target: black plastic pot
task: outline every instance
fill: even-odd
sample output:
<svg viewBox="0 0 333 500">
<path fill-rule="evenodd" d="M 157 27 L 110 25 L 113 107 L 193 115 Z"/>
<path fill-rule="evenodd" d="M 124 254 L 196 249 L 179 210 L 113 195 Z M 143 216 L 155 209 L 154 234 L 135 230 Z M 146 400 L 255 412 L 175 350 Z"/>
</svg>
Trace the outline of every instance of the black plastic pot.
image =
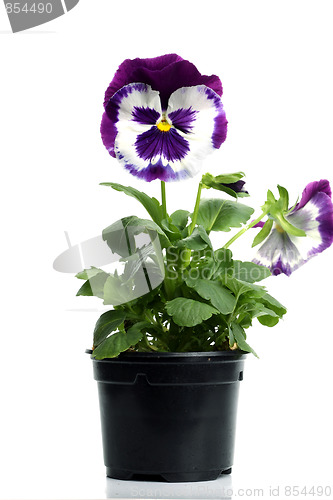
<svg viewBox="0 0 333 500">
<path fill-rule="evenodd" d="M 242 379 L 245 353 L 235 351 L 231 352 L 191 353 L 125 353 L 114 359 L 93 360 L 94 376 L 98 383 L 104 455 L 107 476 L 118 479 L 149 480 L 164 480 L 172 482 L 214 480 L 222 473 L 230 473 L 233 461 L 239 383 Z"/>
</svg>

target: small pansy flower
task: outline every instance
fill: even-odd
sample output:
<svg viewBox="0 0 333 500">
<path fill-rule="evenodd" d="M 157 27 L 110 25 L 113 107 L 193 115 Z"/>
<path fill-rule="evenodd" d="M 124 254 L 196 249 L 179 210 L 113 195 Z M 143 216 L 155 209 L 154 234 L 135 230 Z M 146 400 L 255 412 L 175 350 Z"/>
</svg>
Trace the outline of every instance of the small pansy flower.
<svg viewBox="0 0 333 500">
<path fill-rule="evenodd" d="M 294 227 L 304 231 L 305 236 L 296 236 L 284 230 L 277 220 L 271 225 L 272 229 L 264 243 L 259 249 L 253 261 L 254 263 L 268 267 L 274 276 L 283 273 L 288 276 L 311 258 L 320 253 L 333 244 L 333 207 L 331 197 L 331 189 L 328 180 L 321 180 L 307 185 L 303 192 L 300 202 L 284 216 L 284 219 Z M 260 222 L 256 227 L 263 227 L 264 223 Z"/>
<path fill-rule="evenodd" d="M 116 157 L 130 173 L 149 182 L 155 179 L 166 181 L 178 180 L 194 176 L 200 169 L 202 161 L 208 154 L 219 148 L 226 138 L 227 130 L 227 122 L 221 100 L 222 86 L 218 76 L 201 75 L 194 65 L 173 53 L 158 58 L 127 60 L 122 63 L 106 92 L 104 105 L 105 109 L 101 125 L 102 140 L 110 155 Z"/>
<path fill-rule="evenodd" d="M 246 195 L 250 194 L 246 191 L 244 187 L 245 185 L 245 181 L 240 180 L 238 181 L 233 183 L 225 184 L 224 186 L 227 188 L 231 189 L 239 195 Z"/>
</svg>

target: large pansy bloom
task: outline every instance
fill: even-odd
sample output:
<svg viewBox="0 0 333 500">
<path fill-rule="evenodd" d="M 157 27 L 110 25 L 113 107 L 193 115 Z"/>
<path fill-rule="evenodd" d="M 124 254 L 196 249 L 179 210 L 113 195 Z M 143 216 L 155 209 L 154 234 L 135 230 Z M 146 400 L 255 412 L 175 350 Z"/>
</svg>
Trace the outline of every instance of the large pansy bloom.
<svg viewBox="0 0 333 500">
<path fill-rule="evenodd" d="M 116 157 L 127 170 L 134 175 L 147 181 L 151 181 L 158 178 L 164 181 L 178 180 L 194 176 L 200 169 L 202 161 L 208 154 L 219 148 L 226 138 L 227 130 L 227 121 L 221 100 L 222 90 L 220 79 L 216 76 L 201 75 L 193 64 L 174 54 L 169 54 L 158 58 L 126 60 L 120 66 L 106 92 L 104 105 L 105 109 L 101 125 L 102 140 L 110 155 Z"/>
<path fill-rule="evenodd" d="M 258 251 L 253 262 L 269 267 L 273 275 L 277 275 L 283 273 L 289 276 L 294 271 L 313 257 L 332 245 L 333 241 L 333 207 L 331 197 L 331 189 L 328 180 L 321 180 L 307 185 L 303 192 L 300 202 L 291 210 L 285 215 L 285 219 L 295 227 L 304 231 L 306 236 L 296 236 L 289 233 L 282 228 L 277 220 L 273 225 L 272 230 L 268 237 Z M 263 226 L 262 222 L 259 226 Z"/>
</svg>

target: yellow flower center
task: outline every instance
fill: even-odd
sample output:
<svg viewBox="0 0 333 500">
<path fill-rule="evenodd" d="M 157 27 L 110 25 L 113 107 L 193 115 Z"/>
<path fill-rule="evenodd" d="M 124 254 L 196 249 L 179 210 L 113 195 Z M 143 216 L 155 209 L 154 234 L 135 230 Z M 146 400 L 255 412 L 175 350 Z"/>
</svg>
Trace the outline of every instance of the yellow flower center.
<svg viewBox="0 0 333 500">
<path fill-rule="evenodd" d="M 278 231 L 276 232 L 283 233 L 285 232 L 283 228 L 282 228 L 280 224 L 276 223 L 275 224 L 275 229 Z"/>
<path fill-rule="evenodd" d="M 164 118 L 156 125 L 159 130 L 163 132 L 168 132 L 171 128 L 171 124 L 165 119 L 167 118 Z"/>
</svg>

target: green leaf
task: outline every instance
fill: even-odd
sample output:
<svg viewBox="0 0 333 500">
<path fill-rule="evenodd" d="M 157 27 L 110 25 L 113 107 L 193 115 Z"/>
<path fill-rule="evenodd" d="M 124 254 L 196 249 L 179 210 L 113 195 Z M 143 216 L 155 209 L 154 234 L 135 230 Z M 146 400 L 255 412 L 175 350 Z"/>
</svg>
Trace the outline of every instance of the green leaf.
<svg viewBox="0 0 333 500">
<path fill-rule="evenodd" d="M 105 283 L 109 276 L 108 274 L 103 271 L 94 276 L 84 283 L 77 293 L 76 296 L 96 296 L 103 299 L 104 295 L 104 291 L 103 293 Z"/>
<path fill-rule="evenodd" d="M 203 279 L 199 279 L 193 280 L 187 277 L 186 282 L 187 286 L 194 289 L 201 297 L 211 302 L 211 304 L 223 314 L 230 314 L 234 309 L 236 302 L 235 298 L 220 282 Z"/>
<path fill-rule="evenodd" d="M 217 270 L 218 266 L 213 257 L 207 256 L 196 261 L 194 255 L 189 272 L 189 277 L 193 279 L 203 278 L 208 280 L 212 279 L 213 275 L 215 276 L 215 271 Z"/>
<path fill-rule="evenodd" d="M 160 284 L 164 278 L 165 271 L 163 262 L 160 261 L 162 257 L 155 254 L 152 246 L 148 245 L 149 246 L 144 246 L 133 255 L 127 258 L 120 259 L 125 263 L 124 271 L 121 277 L 123 283 L 129 280 L 135 280 L 131 285 L 138 284 L 142 279 L 146 287 L 148 277 L 153 289 L 158 281 Z M 144 279 L 143 273 L 146 277 Z"/>
<path fill-rule="evenodd" d="M 268 327 L 272 327 L 276 325 L 279 321 L 279 318 L 277 317 L 273 317 L 270 315 L 262 315 L 258 316 L 258 321 L 263 325 Z"/>
<path fill-rule="evenodd" d="M 115 306 L 129 302 L 133 299 L 133 295 L 131 287 L 127 283 L 123 283 L 121 279 L 117 276 L 113 275 L 109 275 L 109 276 L 105 282 L 103 292 L 105 305 L 111 305 Z"/>
<path fill-rule="evenodd" d="M 142 232 L 142 228 L 147 230 L 156 231 L 162 238 L 162 242 L 164 247 L 171 246 L 171 242 L 165 233 L 161 228 L 161 227 L 154 222 L 148 219 L 142 219 L 135 216 L 129 216 L 131 217 L 126 217 L 122 219 L 125 223 L 127 227 L 135 226 L 138 230 L 138 234 Z"/>
<path fill-rule="evenodd" d="M 287 190 L 283 187 L 279 185 L 278 184 L 278 189 L 280 196 L 279 203 L 283 211 L 287 211 L 289 206 L 289 195 Z"/>
<path fill-rule="evenodd" d="M 230 326 L 229 327 L 229 343 L 230 347 L 233 347 L 234 343 L 235 345 L 235 340 L 233 332 Z"/>
<path fill-rule="evenodd" d="M 293 225 L 286 219 L 285 215 L 288 211 L 289 199 L 289 195 L 287 190 L 278 184 L 278 188 L 280 197 L 277 201 L 271 191 L 268 191 L 267 201 L 266 201 L 264 206 L 262 207 L 265 212 L 270 214 L 272 218 L 274 218 L 278 225 L 280 225 L 283 231 L 295 236 L 302 237 L 306 236 L 306 232 Z M 253 246 L 256 244 L 254 240 Z M 259 237 L 260 233 L 257 236 Z"/>
<path fill-rule="evenodd" d="M 249 346 L 245 340 L 246 336 L 243 328 L 238 324 L 234 322 L 231 325 L 231 329 L 235 340 L 239 348 L 244 351 L 253 353 L 258 359 L 258 356 L 254 350 Z"/>
<path fill-rule="evenodd" d="M 136 332 L 142 331 L 143 330 L 147 330 L 153 328 L 153 324 L 147 321 L 140 321 L 131 326 L 127 331 L 127 334 L 133 334 Z"/>
<path fill-rule="evenodd" d="M 94 295 L 92 291 L 91 287 L 89 283 L 89 281 L 86 281 L 81 287 L 78 291 L 76 295 L 77 296 L 92 296 Z"/>
<path fill-rule="evenodd" d="M 126 312 L 122 310 L 112 310 L 108 311 L 101 315 L 96 324 L 94 331 L 94 346 L 96 347 L 106 339 L 110 333 L 112 333 L 116 328 L 122 324 L 126 317 Z"/>
<path fill-rule="evenodd" d="M 252 247 L 254 247 L 259 244 L 266 239 L 269 235 L 271 231 L 273 224 L 273 219 L 268 219 L 260 231 L 255 237 L 252 244 Z"/>
<path fill-rule="evenodd" d="M 230 249 L 222 248 L 221 248 L 214 251 L 214 256 L 217 261 L 217 262 L 221 262 L 225 263 L 229 266 L 232 265 L 232 252 Z"/>
<path fill-rule="evenodd" d="M 215 279 L 219 277 L 222 279 L 226 276 L 229 270 L 233 268 L 232 252 L 228 249 L 222 248 L 214 251 L 214 261 L 213 274 Z"/>
<path fill-rule="evenodd" d="M 148 195 L 129 186 L 128 187 L 115 183 L 101 183 L 100 185 L 112 187 L 114 190 L 118 191 L 123 192 L 127 195 L 132 197 L 139 201 L 145 208 L 153 220 L 156 224 L 160 225 L 163 217 L 162 207 L 161 206 L 157 199 L 148 197 Z"/>
<path fill-rule="evenodd" d="M 242 179 L 244 176 L 245 178 L 245 173 L 241 171 L 238 172 L 225 174 L 219 175 L 214 177 L 215 181 L 219 183 L 230 184 L 235 183 Z M 205 174 L 208 175 L 210 174 Z"/>
<path fill-rule="evenodd" d="M 196 228 L 195 228 L 198 232 L 198 233 L 202 239 L 203 240 L 206 242 L 207 246 L 211 249 L 213 249 L 211 241 L 206 231 L 202 226 L 198 224 Z"/>
<path fill-rule="evenodd" d="M 186 248 L 192 250 L 202 250 L 208 247 L 213 248 L 209 237 L 203 227 L 199 226 L 194 229 L 191 235 L 178 241 L 175 245 L 178 248 Z"/>
<path fill-rule="evenodd" d="M 213 307 L 205 303 L 186 298 L 178 297 L 166 303 L 166 309 L 169 315 L 172 316 L 175 323 L 180 326 L 191 327 L 199 324 L 211 317 L 213 314 L 217 314 L 220 312 Z"/>
<path fill-rule="evenodd" d="M 261 306 L 255 315 L 256 317 L 265 316 L 269 316 L 275 318 L 279 318 L 279 316 L 272 310 L 264 306 L 263 304 L 259 303 L 256 305 Z"/>
<path fill-rule="evenodd" d="M 271 272 L 267 267 L 255 264 L 251 262 L 244 262 L 235 260 L 233 268 L 231 269 L 232 277 L 250 283 L 258 282 L 270 276 L 271 276 Z"/>
<path fill-rule="evenodd" d="M 238 305 L 239 318 L 238 322 L 244 327 L 250 326 L 253 318 L 257 318 L 260 323 L 266 326 L 271 327 L 275 326 L 286 312 L 286 309 L 275 299 L 266 293 L 258 297 L 253 297 L 250 292 L 246 292 L 239 298 Z"/>
<path fill-rule="evenodd" d="M 112 252 L 117 254 L 123 257 L 127 257 L 135 253 L 136 249 L 136 245 L 134 235 L 136 231 L 128 230 L 123 221 L 123 219 L 121 219 L 104 229 L 102 233 L 102 237 L 112 251 Z"/>
<path fill-rule="evenodd" d="M 279 321 L 279 317 L 274 311 L 270 309 L 265 307 L 262 303 L 258 302 L 252 307 L 246 308 L 245 310 L 250 313 L 251 319 L 256 318 L 257 318 L 260 323 L 266 326 L 270 326 L 271 327 L 276 325 Z"/>
<path fill-rule="evenodd" d="M 229 232 L 231 227 L 240 227 L 249 220 L 254 211 L 252 208 L 237 202 L 218 199 L 203 199 L 200 203 L 197 223 L 202 226 L 208 233 L 211 231 L 222 231 Z"/>
<path fill-rule="evenodd" d="M 252 293 L 252 300 L 251 297 L 251 293 L 247 292 L 240 297 L 238 304 L 242 310 L 242 314 L 248 314 L 252 319 L 257 317 L 259 322 L 264 325 L 271 327 L 276 325 L 286 312 L 286 308 L 283 306 L 275 299 L 266 292 L 260 296 L 254 297 Z M 242 322 L 243 325 L 243 319 Z"/>
<path fill-rule="evenodd" d="M 159 225 L 152 221 L 148 219 L 142 219 L 135 216 L 129 216 L 121 219 L 122 224 L 124 229 L 128 227 L 133 227 L 137 230 L 133 233 L 135 234 L 139 234 L 144 231 L 142 230 L 150 230 L 155 231 L 160 234 L 164 236 L 166 236 L 164 232 Z M 115 224 L 113 224 L 108 228 L 112 228 Z"/>
<path fill-rule="evenodd" d="M 92 356 L 97 359 L 112 358 L 116 357 L 122 352 L 127 351 L 130 347 L 134 346 L 142 339 L 143 335 L 141 331 L 148 325 L 151 323 L 143 322 L 139 322 L 129 329 L 127 332 L 123 331 L 118 332 L 113 334 L 104 340 L 93 352 Z"/>
<path fill-rule="evenodd" d="M 167 219 L 163 219 L 161 223 L 161 227 L 166 234 L 170 241 L 174 241 L 179 239 L 180 237 L 181 239 L 181 233 L 179 228 L 172 223 L 171 218 Z"/>
<path fill-rule="evenodd" d="M 129 216 L 117 221 L 103 230 L 102 234 L 103 240 L 107 242 L 112 251 L 124 257 L 134 254 L 136 250 L 135 240 L 134 236 L 143 233 L 149 233 L 149 231 L 154 231 L 161 235 L 166 246 L 170 246 L 171 244 L 165 233 L 161 228 L 161 227 L 154 222 L 148 219 L 142 219 L 135 216 Z"/>
<path fill-rule="evenodd" d="M 268 315 L 274 317 L 278 317 L 278 315 L 272 310 L 268 308 L 261 302 L 260 301 L 261 299 L 254 300 L 252 299 L 246 300 L 246 297 L 242 297 L 239 302 L 239 304 L 242 304 L 242 309 L 243 309 L 245 313 L 247 313 L 251 314 L 252 319 L 253 318 L 265 315 Z"/>
<path fill-rule="evenodd" d="M 265 305 L 270 309 L 272 310 L 281 318 L 287 311 L 286 307 L 282 305 L 279 301 L 266 292 L 261 298 L 261 302 Z"/>
<path fill-rule="evenodd" d="M 86 269 L 80 272 L 75 275 L 76 278 L 81 279 L 88 280 L 101 273 L 105 273 L 104 272 L 103 270 L 92 266 L 90 269 Z"/>
<path fill-rule="evenodd" d="M 241 295 L 247 293 L 252 297 L 259 298 L 263 296 L 266 292 L 264 287 L 233 278 L 227 276 L 224 282 L 225 286 L 233 292 L 236 297 Z"/>
<path fill-rule="evenodd" d="M 269 205 L 274 204 L 278 201 L 275 198 L 275 197 L 271 190 L 268 190 L 267 193 L 267 200 L 265 204 L 265 205 Z"/>
<path fill-rule="evenodd" d="M 190 213 L 191 212 L 189 212 L 185 210 L 176 210 L 170 217 L 172 221 L 173 224 L 181 230 L 185 228 L 187 224 Z"/>
</svg>

